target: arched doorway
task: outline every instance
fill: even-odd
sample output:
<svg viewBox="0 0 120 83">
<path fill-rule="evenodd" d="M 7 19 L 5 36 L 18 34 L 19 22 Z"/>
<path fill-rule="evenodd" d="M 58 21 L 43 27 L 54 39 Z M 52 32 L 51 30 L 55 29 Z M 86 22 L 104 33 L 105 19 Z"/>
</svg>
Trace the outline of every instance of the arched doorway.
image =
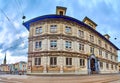
<svg viewBox="0 0 120 83">
<path fill-rule="evenodd" d="M 95 59 L 93 57 L 90 61 L 91 72 L 92 74 L 96 73 L 95 63 Z"/>
<path fill-rule="evenodd" d="M 88 57 L 88 74 L 95 74 L 99 73 L 99 60 L 94 56 L 96 55 L 92 55 Z"/>
</svg>

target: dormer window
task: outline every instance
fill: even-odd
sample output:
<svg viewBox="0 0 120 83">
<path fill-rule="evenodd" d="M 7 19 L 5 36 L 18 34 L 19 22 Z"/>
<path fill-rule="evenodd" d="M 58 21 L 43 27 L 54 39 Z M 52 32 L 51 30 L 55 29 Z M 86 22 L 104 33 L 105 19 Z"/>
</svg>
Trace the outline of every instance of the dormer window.
<svg viewBox="0 0 120 83">
<path fill-rule="evenodd" d="M 61 14 L 59 15 L 63 15 L 63 11 L 58 12 Z"/>
<path fill-rule="evenodd" d="M 66 10 L 67 8 L 59 6 L 57 6 L 56 9 L 56 14 L 59 15 L 65 15 L 66 14 Z"/>
</svg>

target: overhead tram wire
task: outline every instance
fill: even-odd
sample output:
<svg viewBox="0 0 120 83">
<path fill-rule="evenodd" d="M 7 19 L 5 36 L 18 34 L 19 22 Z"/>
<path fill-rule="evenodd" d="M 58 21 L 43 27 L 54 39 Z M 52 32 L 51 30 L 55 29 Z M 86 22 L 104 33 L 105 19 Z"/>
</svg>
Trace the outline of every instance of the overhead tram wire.
<svg viewBox="0 0 120 83">
<path fill-rule="evenodd" d="M 23 22 L 24 22 L 24 20 L 26 17 L 24 14 L 22 6 L 23 2 L 22 0 L 20 3 L 20 0 L 15 0 L 17 5 L 19 6 L 17 7 L 21 10 Z"/>
<path fill-rule="evenodd" d="M 15 1 L 13 5 L 17 7 L 15 7 L 16 11 L 16 15 L 17 14 L 15 19 L 19 22 L 21 22 L 21 21 L 20 17 L 23 16 L 19 13 L 22 12 L 18 10 L 20 10 L 19 7 L 19 6 L 16 0 Z"/>
<path fill-rule="evenodd" d="M 10 23 L 15 30 L 16 33 L 18 33 L 18 30 L 17 32 L 16 28 L 13 23 L 3 10 L 0 8 L 0 10 Z"/>
<path fill-rule="evenodd" d="M 2 12 L 3 14 L 7 19 L 9 21 L 13 28 L 15 28 L 16 33 L 18 34 L 18 30 L 17 32 L 16 28 L 13 23 L 5 13 L 0 7 L 1 14 Z M 21 40 L 24 38 L 20 37 L 19 37 L 18 41 L 20 39 Z"/>
</svg>

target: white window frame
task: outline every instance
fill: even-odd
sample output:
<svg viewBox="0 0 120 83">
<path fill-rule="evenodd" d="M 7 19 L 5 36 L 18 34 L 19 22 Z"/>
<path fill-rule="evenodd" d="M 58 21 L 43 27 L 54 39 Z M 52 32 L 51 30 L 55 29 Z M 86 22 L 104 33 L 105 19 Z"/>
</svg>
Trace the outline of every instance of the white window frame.
<svg viewBox="0 0 120 83">
<path fill-rule="evenodd" d="M 80 30 L 78 30 L 78 34 L 80 38 L 84 38 L 84 31 Z"/>
<path fill-rule="evenodd" d="M 71 33 L 71 27 L 66 26 L 65 29 L 66 34 L 67 33 Z"/>
<path fill-rule="evenodd" d="M 72 46 L 72 42 L 70 41 L 66 41 L 65 44 L 65 48 L 69 49 L 73 48 L 70 46 Z"/>
<path fill-rule="evenodd" d="M 39 57 L 35 57 L 34 60 L 34 65 L 37 66 L 41 65 L 41 58 Z"/>
<path fill-rule="evenodd" d="M 41 34 L 42 32 L 42 27 L 36 27 L 36 34 Z"/>
<path fill-rule="evenodd" d="M 84 51 L 84 44 L 80 43 L 79 44 L 79 49 L 80 51 Z"/>
<path fill-rule="evenodd" d="M 84 67 L 85 65 L 85 59 L 80 58 L 82 59 L 79 60 L 80 66 L 80 67 Z"/>
<path fill-rule="evenodd" d="M 50 66 L 56 66 L 57 64 L 57 57 L 50 57 Z M 51 60 L 52 60 L 52 61 L 51 62 Z"/>
<path fill-rule="evenodd" d="M 50 25 L 50 32 L 57 32 L 57 25 Z"/>
<path fill-rule="evenodd" d="M 42 41 L 36 41 L 35 43 L 35 47 L 36 49 L 41 48 L 42 48 Z"/>
<path fill-rule="evenodd" d="M 50 48 L 56 48 L 57 46 L 57 40 L 50 40 Z"/>
<path fill-rule="evenodd" d="M 70 57 L 66 57 L 66 66 L 72 66 L 72 58 Z M 68 60 L 67 61 L 67 59 L 68 59 Z"/>
</svg>

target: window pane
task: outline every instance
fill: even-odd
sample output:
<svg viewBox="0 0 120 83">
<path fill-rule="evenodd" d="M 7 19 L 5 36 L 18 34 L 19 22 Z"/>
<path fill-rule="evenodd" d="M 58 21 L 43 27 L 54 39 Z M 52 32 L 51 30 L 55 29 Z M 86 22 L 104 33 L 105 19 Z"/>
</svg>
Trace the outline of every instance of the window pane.
<svg viewBox="0 0 120 83">
<path fill-rule="evenodd" d="M 54 65 L 57 65 L 57 59 L 58 58 L 54 57 Z"/>
<path fill-rule="evenodd" d="M 41 65 L 41 58 L 38 58 L 38 65 Z"/>
<path fill-rule="evenodd" d="M 42 27 L 39 28 L 39 33 L 42 33 Z"/>
<path fill-rule="evenodd" d="M 66 41 L 66 45 L 65 43 L 66 47 L 67 48 L 71 48 L 71 42 Z"/>
<path fill-rule="evenodd" d="M 37 65 L 37 58 L 35 58 L 35 62 L 34 60 L 35 65 Z"/>
<path fill-rule="evenodd" d="M 51 40 L 50 45 L 52 47 L 57 47 L 57 41 L 55 40 Z"/>
<path fill-rule="evenodd" d="M 53 59 L 54 58 L 50 57 L 50 65 L 53 65 Z"/>
<path fill-rule="evenodd" d="M 72 32 L 71 31 L 71 27 L 66 26 L 65 32 L 66 31 L 68 33 Z"/>
<path fill-rule="evenodd" d="M 57 25 L 51 25 L 50 28 L 51 33 L 52 32 L 56 32 L 57 30 Z"/>
<path fill-rule="evenodd" d="M 68 58 L 66 58 L 66 65 L 68 65 Z"/>
<path fill-rule="evenodd" d="M 41 40 L 39 43 L 39 48 L 41 48 Z"/>
<path fill-rule="evenodd" d="M 35 48 L 38 48 L 38 42 L 35 43 Z"/>
<path fill-rule="evenodd" d="M 36 33 L 39 33 L 39 28 L 36 28 Z"/>
<path fill-rule="evenodd" d="M 69 58 L 69 63 L 70 61 L 69 65 L 72 65 L 72 58 Z"/>
<path fill-rule="evenodd" d="M 85 66 L 85 60 L 83 58 L 83 66 Z"/>
<path fill-rule="evenodd" d="M 50 65 L 57 65 L 57 57 L 50 57 Z"/>
</svg>

